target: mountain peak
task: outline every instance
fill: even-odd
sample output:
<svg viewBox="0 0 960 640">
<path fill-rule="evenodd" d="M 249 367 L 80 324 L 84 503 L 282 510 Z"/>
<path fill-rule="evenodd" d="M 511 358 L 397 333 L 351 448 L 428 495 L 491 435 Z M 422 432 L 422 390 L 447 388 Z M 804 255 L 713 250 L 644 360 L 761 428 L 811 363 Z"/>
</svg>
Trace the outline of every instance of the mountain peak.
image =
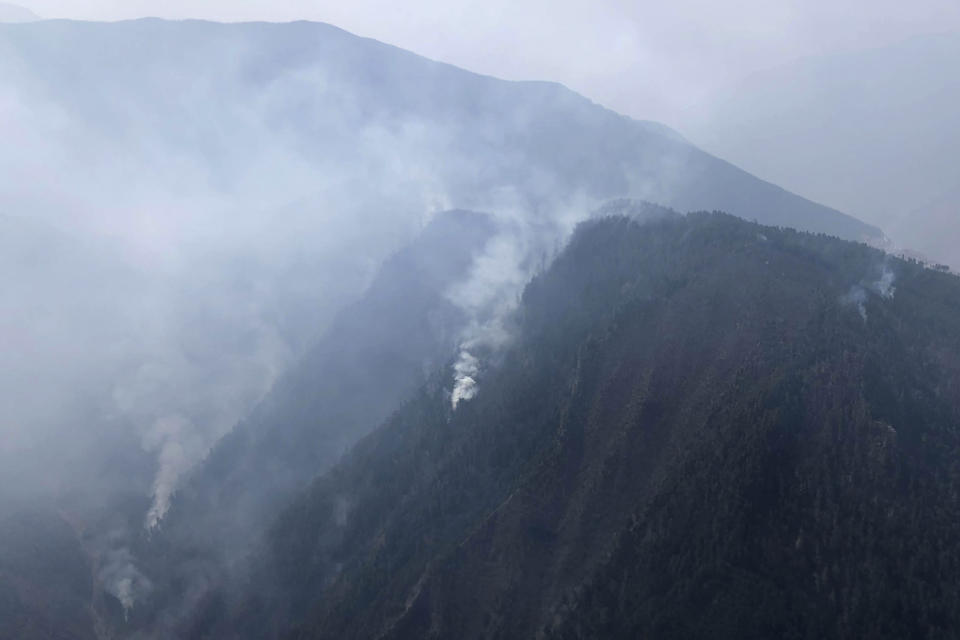
<svg viewBox="0 0 960 640">
<path fill-rule="evenodd" d="M 0 23 L 19 23 L 32 22 L 42 20 L 39 16 L 30 10 L 22 6 L 13 4 L 0 2 Z"/>
</svg>

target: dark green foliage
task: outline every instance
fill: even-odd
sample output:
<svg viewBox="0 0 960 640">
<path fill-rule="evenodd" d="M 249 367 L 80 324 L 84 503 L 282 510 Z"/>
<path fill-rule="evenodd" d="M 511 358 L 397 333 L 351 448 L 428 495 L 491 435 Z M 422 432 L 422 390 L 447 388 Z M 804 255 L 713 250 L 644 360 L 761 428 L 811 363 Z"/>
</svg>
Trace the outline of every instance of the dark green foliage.
<svg viewBox="0 0 960 640">
<path fill-rule="evenodd" d="M 91 640 L 96 637 L 91 605 L 93 596 L 91 567 L 75 532 L 56 512 L 46 506 L 20 504 L 0 498 L 0 640 Z"/>
<path fill-rule="evenodd" d="M 517 342 L 480 381 L 480 395 L 451 413 L 445 373 L 435 378 L 285 512 L 274 525 L 246 599 L 220 622 L 219 635 L 306 638 L 700 638 L 855 638 L 954 637 L 960 623 L 960 503 L 960 286 L 955 278 L 850 242 L 750 224 L 723 214 L 658 215 L 643 225 L 623 216 L 584 223 L 554 265 L 527 287 L 519 313 Z M 896 273 L 896 295 L 885 298 L 877 282 L 886 268 Z M 864 319 L 850 290 L 861 290 Z"/>
<path fill-rule="evenodd" d="M 414 242 L 387 260 L 362 298 L 342 312 L 316 346 L 280 380 L 251 416 L 223 439 L 175 497 L 160 530 L 138 538 L 136 552 L 139 565 L 155 585 L 151 595 L 124 619 L 116 614 L 112 622 L 123 633 L 147 629 L 159 634 L 202 636 L 236 579 L 245 573 L 245 556 L 288 502 L 316 476 L 331 467 L 349 446 L 378 426 L 403 399 L 413 394 L 454 349 L 466 314 L 444 296 L 449 285 L 465 277 L 474 257 L 496 231 L 495 221 L 485 214 L 452 210 L 437 215 Z"/>
<path fill-rule="evenodd" d="M 495 222 L 485 214 L 452 210 L 438 215 L 414 242 L 387 260 L 362 298 L 340 314 L 326 334 L 292 370 L 286 373 L 252 415 L 223 439 L 178 495 L 165 528 L 181 525 L 209 537 L 212 527 L 219 547 L 229 542 L 234 534 L 246 542 L 252 538 L 249 531 L 230 531 L 239 522 L 271 520 L 276 514 L 276 502 L 284 503 L 292 492 L 303 488 L 309 480 L 329 467 L 350 445 L 382 422 L 402 400 L 412 394 L 455 347 L 458 332 L 465 320 L 464 313 L 444 297 L 447 287 L 467 273 L 475 255 L 495 232 Z"/>
</svg>

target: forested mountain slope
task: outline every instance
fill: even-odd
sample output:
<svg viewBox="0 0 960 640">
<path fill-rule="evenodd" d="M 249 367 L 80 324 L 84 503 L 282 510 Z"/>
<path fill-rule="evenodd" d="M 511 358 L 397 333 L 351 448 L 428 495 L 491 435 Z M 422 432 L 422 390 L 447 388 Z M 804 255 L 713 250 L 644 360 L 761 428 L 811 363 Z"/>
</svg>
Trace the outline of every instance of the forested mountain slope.
<svg viewBox="0 0 960 640">
<path fill-rule="evenodd" d="M 161 635 L 181 633 L 175 627 L 180 617 L 189 617 L 200 599 L 227 588 L 246 571 L 245 556 L 282 509 L 308 482 L 331 466 L 350 445 L 377 426 L 453 353 L 469 316 L 448 298 L 448 291 L 468 275 L 471 264 L 497 230 L 497 223 L 488 215 L 464 211 L 440 213 L 413 242 L 386 261 L 363 298 L 343 311 L 309 353 L 281 378 L 252 414 L 217 445 L 174 497 L 170 511 L 158 530 L 141 534 L 133 551 L 138 568 L 153 585 L 122 618 L 113 616 L 122 634 L 149 629 Z"/>
<path fill-rule="evenodd" d="M 275 522 L 244 599 L 218 601 L 191 629 L 193 635 L 310 638 L 661 638 L 950 637 L 960 622 L 958 603 L 960 438 L 960 284 L 955 278 L 854 243 L 753 224 L 721 214 L 696 213 L 639 223 L 622 217 L 584 223 L 554 265 L 527 287 L 518 315 L 519 335 L 500 363 L 479 376 L 479 395 L 452 411 L 446 372 L 433 379 Z"/>
<path fill-rule="evenodd" d="M 220 442 L 177 497 L 172 520 L 196 528 L 195 515 L 235 523 L 261 520 L 264 512 L 273 514 L 291 490 L 297 489 L 328 466 L 362 435 L 376 427 L 453 352 L 468 317 L 445 294 L 467 275 L 475 258 L 496 231 L 496 222 L 487 215 L 462 210 L 439 214 L 415 241 L 387 260 L 362 298 L 339 314 L 330 329 L 299 363 L 284 375 L 254 412 Z M 215 536 L 218 546 L 223 545 L 227 531 Z M 228 515 L 232 508 L 241 512 Z M 210 533 L 200 526 L 203 535 Z"/>
<path fill-rule="evenodd" d="M 250 470 L 241 453 L 211 455 L 208 468 L 190 474 L 215 444 L 245 418 L 290 366 L 301 361 L 345 306 L 359 299 L 384 261 L 412 240 L 440 210 L 488 210 L 521 230 L 517 249 L 550 247 L 583 214 L 611 198 L 634 197 L 670 204 L 681 210 L 720 208 L 749 219 L 873 241 L 883 239 L 878 229 L 756 178 L 698 149 L 664 126 L 623 117 L 555 83 L 505 81 L 478 75 L 319 23 L 233 24 L 148 19 L 113 23 L 54 21 L 0 25 L 0 138 L 0 207 L 5 227 L 29 221 L 32 250 L 7 252 L 0 278 L 5 323 L 17 336 L 8 350 L 18 359 L 0 385 L 0 403 L 15 409 L 0 424 L 0 435 L 26 441 L 0 452 L 0 469 L 43 469 L 42 478 L 64 504 L 115 500 L 129 541 L 164 521 L 174 495 L 197 493 L 185 480 L 208 475 L 224 487 Z M 313 420 L 284 420 L 295 433 L 249 447 L 279 454 L 249 501 L 255 503 L 314 454 L 301 446 L 306 424 L 338 421 L 338 450 L 361 435 L 347 426 L 367 423 L 366 404 Z M 282 384 L 289 403 L 332 393 L 292 374 Z M 201 491 L 195 502 L 209 519 L 230 522 Z M 245 426 L 216 449 L 248 448 Z M 90 524 L 91 537 L 110 538 L 114 531 Z M 227 502 L 245 503 L 240 482 Z M 148 499 L 142 514 L 131 507 L 141 496 Z M 411 338 L 410 357 L 421 343 Z"/>
<path fill-rule="evenodd" d="M 468 72 L 321 24 L 224 24 L 151 20 L 104 24 L 58 21 L 0 26 L 0 170 L 0 208 L 6 229 L 29 228 L 30 251 L 12 235 L 4 262 L 5 323 L 14 329 L 18 363 L 0 385 L 0 404 L 18 409 L 0 423 L 3 435 L 44 433 L 43 439 L 0 451 L 2 471 L 24 485 L 42 482 L 71 522 L 82 522 L 98 616 L 117 635 L 189 636 L 233 622 L 234 580 L 246 572 L 246 553 L 290 497 L 407 400 L 395 420 L 428 434 L 454 426 L 444 437 L 475 432 L 466 423 L 487 424 L 490 393 L 533 395 L 525 450 L 513 451 L 510 436 L 491 454 L 489 443 L 476 447 L 504 475 L 495 481 L 478 474 L 473 509 L 454 532 L 460 536 L 540 455 L 543 412 L 561 411 L 572 343 L 548 349 L 526 364 L 555 377 L 520 378 L 519 357 L 544 340 L 582 340 L 548 321 L 531 326 L 529 303 L 518 318 L 524 328 L 514 349 L 486 354 L 492 370 L 477 399 L 449 410 L 450 371 L 436 372 L 455 352 L 468 319 L 445 288 L 470 271 L 477 251 L 507 222 L 517 233 L 516 252 L 528 266 L 586 212 L 610 198 L 641 197 L 683 209 L 720 208 L 748 219 L 874 242 L 883 239 L 879 229 L 771 185 L 705 153 L 662 125 L 622 117 L 554 83 L 502 81 Z M 334 500 L 339 514 L 375 512 L 350 491 Z M 436 212 L 458 208 L 495 211 L 498 223 L 468 213 L 449 224 Z M 265 616 L 267 625 L 311 624 L 291 600 L 292 613 Z M 331 576 L 310 557 L 297 560 L 318 586 Z M 408 502 L 389 503 L 406 485 L 397 481 L 382 498 L 391 511 Z M 31 520 L 59 537 L 62 517 Z M 585 326 L 605 326 L 589 305 L 578 316 Z M 107 571 L 94 560 L 105 552 L 121 566 Z M 528 414 L 503 405 L 505 425 Z M 558 299 L 548 317 L 574 311 Z M 314 588 L 294 590 L 305 602 L 320 593 Z M 61 579 L 41 563 L 38 578 Z M 368 544 L 367 532 L 357 531 L 351 544 Z M 294 583 L 264 578 L 263 585 Z"/>
<path fill-rule="evenodd" d="M 27 503 L 8 496 L 4 489 L 0 489 L 0 638 L 7 640 L 39 640 L 51 638 L 90 640 L 97 638 L 95 618 L 92 606 L 95 591 L 90 563 L 70 525 L 48 504 Z"/>
</svg>

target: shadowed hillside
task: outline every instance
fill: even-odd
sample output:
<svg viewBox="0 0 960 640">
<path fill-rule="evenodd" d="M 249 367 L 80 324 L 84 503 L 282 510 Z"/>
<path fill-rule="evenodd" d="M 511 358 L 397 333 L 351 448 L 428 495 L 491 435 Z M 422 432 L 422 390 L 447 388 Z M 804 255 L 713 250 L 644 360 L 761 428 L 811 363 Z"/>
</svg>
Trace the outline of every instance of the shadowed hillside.
<svg viewBox="0 0 960 640">
<path fill-rule="evenodd" d="M 960 446 L 960 286 L 955 277 L 887 257 L 863 245 L 752 224 L 719 214 L 660 217 L 642 225 L 623 217 L 585 223 L 551 268 L 527 287 L 519 313 L 520 337 L 498 365 L 480 376 L 478 396 L 452 412 L 444 375 L 429 383 L 276 521 L 245 600 L 220 603 L 221 623 L 206 622 L 213 635 L 243 631 L 252 637 L 427 638 L 948 637 L 958 621 L 956 576 L 960 559 L 956 494 Z"/>
</svg>

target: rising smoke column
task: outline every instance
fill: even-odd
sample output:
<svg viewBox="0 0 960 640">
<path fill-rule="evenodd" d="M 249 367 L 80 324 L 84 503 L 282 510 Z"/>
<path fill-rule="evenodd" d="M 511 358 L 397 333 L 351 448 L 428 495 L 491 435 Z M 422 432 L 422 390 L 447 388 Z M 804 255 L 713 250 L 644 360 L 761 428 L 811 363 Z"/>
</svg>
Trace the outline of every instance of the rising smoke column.
<svg viewBox="0 0 960 640">
<path fill-rule="evenodd" d="M 121 527 L 113 530 L 108 534 L 98 555 L 99 565 L 97 572 L 97 579 L 104 587 L 105 591 L 117 599 L 123 608 L 125 617 L 129 615 L 136 603 L 148 595 L 153 589 L 153 584 L 138 568 L 129 546 L 129 535 L 125 528 Z"/>
<path fill-rule="evenodd" d="M 153 484 L 153 500 L 145 519 L 145 526 L 149 531 L 157 528 L 169 509 L 171 499 L 180 479 L 202 456 L 202 444 L 195 429 L 188 420 L 178 414 L 158 419 L 144 439 L 144 446 L 147 450 L 157 452 L 158 467 Z"/>
<path fill-rule="evenodd" d="M 526 249 L 523 236 L 510 227 L 489 241 L 481 254 L 475 258 L 472 268 L 466 279 L 450 288 L 446 294 L 447 298 L 465 313 L 469 321 L 460 338 L 457 359 L 454 365 L 453 389 L 451 395 L 451 406 L 455 410 L 461 401 L 468 401 L 475 397 L 479 390 L 477 377 L 480 370 L 479 352 L 499 349 L 509 341 L 510 333 L 506 325 L 509 314 L 515 308 L 516 298 L 528 278 L 524 265 Z"/>
<path fill-rule="evenodd" d="M 469 321 L 460 336 L 456 360 L 453 366 L 453 386 L 450 399 L 454 411 L 461 402 L 473 399 L 479 391 L 479 376 L 485 354 L 497 353 L 510 343 L 513 333 L 511 323 L 523 289 L 538 269 L 545 268 L 547 261 L 557 254 L 570 236 L 577 223 L 588 217 L 592 205 L 579 196 L 536 209 L 518 199 L 509 202 L 509 198 L 490 208 L 501 211 L 496 216 L 501 231 L 488 241 L 484 249 L 475 259 L 467 277 L 446 291 L 446 298 L 464 312 Z"/>
<path fill-rule="evenodd" d="M 896 278 L 895 274 L 891 268 L 887 259 L 885 259 L 880 277 L 873 283 L 871 288 L 884 298 L 888 299 L 893 298 L 896 289 L 894 285 Z"/>
<path fill-rule="evenodd" d="M 890 265 L 889 256 L 885 256 L 881 268 L 880 274 L 876 280 L 866 281 L 866 279 L 859 284 L 854 284 L 840 299 L 842 304 L 855 306 L 863 321 L 867 321 L 867 312 L 866 305 L 869 291 L 885 299 L 893 299 L 896 289 L 895 285 L 896 275 Z"/>
<path fill-rule="evenodd" d="M 479 372 L 479 360 L 464 349 L 460 351 L 458 358 L 454 366 L 454 387 L 451 396 L 451 404 L 453 409 L 456 409 L 460 401 L 474 398 L 478 390 L 476 378 Z"/>
</svg>

